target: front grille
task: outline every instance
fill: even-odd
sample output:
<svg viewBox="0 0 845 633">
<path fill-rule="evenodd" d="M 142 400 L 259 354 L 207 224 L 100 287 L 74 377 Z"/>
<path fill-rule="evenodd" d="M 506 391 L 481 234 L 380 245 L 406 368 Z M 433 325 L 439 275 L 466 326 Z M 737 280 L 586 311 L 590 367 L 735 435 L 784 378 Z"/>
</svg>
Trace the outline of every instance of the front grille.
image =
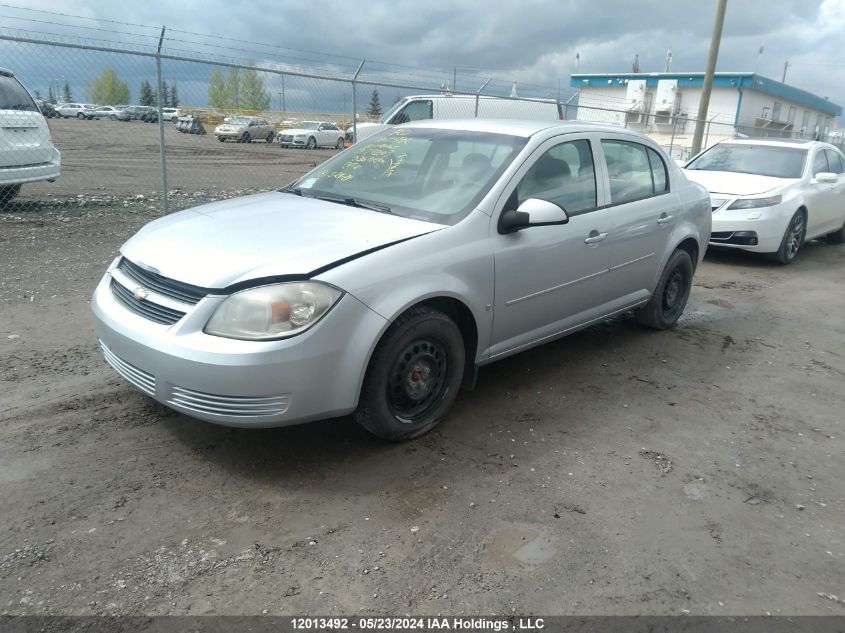
<svg viewBox="0 0 845 633">
<path fill-rule="evenodd" d="M 291 135 L 283 135 L 280 137 L 282 142 L 292 142 L 293 140 L 293 136 Z"/>
<path fill-rule="evenodd" d="M 124 257 L 118 264 L 117 269 L 143 287 L 163 296 L 185 303 L 193 305 L 197 303 L 208 294 L 206 289 L 196 286 L 164 277 L 160 275 L 141 268 Z"/>
<path fill-rule="evenodd" d="M 117 356 L 101 341 L 99 341 L 101 352 L 109 365 L 126 380 L 142 391 L 151 396 L 155 395 L 155 378 L 150 374 L 124 361 Z"/>
<path fill-rule="evenodd" d="M 285 395 L 275 396 L 258 396 L 252 397 L 215 395 L 175 386 L 167 403 L 198 413 L 205 414 L 245 417 L 257 417 L 273 415 L 280 415 L 287 411 L 289 404 L 289 396 Z"/>
<path fill-rule="evenodd" d="M 171 325 L 177 323 L 186 313 L 156 304 L 148 300 L 139 300 L 127 289 L 113 279 L 111 282 L 111 287 L 112 293 L 115 299 L 131 311 L 154 322 L 166 325 Z"/>
</svg>

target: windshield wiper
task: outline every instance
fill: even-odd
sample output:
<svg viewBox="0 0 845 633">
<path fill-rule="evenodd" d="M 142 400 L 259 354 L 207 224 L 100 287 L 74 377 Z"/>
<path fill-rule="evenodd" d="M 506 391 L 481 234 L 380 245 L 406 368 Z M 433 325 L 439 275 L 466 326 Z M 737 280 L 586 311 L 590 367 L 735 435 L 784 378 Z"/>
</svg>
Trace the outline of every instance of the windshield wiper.
<svg viewBox="0 0 845 633">
<path fill-rule="evenodd" d="M 346 197 L 322 195 L 323 196 L 316 196 L 317 199 L 336 203 L 354 207 L 361 208 L 388 214 L 392 213 L 389 206 L 367 201 L 360 200 L 353 197 Z"/>
<path fill-rule="evenodd" d="M 303 196 L 303 194 L 301 188 L 292 188 L 288 186 L 282 188 L 278 191 L 285 193 L 290 193 L 294 194 L 298 196 Z"/>
</svg>

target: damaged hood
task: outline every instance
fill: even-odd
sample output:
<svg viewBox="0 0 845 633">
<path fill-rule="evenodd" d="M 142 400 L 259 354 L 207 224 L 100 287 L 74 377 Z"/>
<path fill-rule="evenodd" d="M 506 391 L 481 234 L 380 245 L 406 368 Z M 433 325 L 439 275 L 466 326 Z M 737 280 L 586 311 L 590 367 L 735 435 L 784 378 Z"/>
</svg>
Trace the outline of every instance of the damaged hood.
<svg viewBox="0 0 845 633">
<path fill-rule="evenodd" d="M 286 193 L 271 192 L 212 203 L 169 215 L 149 223 L 121 247 L 121 254 L 134 263 L 168 278 L 207 288 L 222 288 L 248 280 L 284 275 L 305 275 L 345 259 L 407 239 L 445 228 L 441 225 Z"/>
</svg>

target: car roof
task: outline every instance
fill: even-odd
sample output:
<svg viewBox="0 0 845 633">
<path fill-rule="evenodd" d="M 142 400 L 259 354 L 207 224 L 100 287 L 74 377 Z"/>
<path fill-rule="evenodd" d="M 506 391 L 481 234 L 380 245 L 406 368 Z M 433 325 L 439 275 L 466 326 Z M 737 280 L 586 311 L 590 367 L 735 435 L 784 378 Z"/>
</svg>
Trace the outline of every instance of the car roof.
<svg viewBox="0 0 845 633">
<path fill-rule="evenodd" d="M 499 119 L 473 118 L 469 119 L 424 120 L 403 124 L 402 127 L 445 129 L 486 132 L 503 134 L 522 137 L 529 137 L 540 132 L 552 130 L 558 130 L 562 133 L 595 132 L 618 134 L 626 134 L 636 138 L 649 139 L 641 134 L 618 126 L 604 125 L 581 121 L 571 121 L 557 120 L 549 121 L 514 119 Z"/>
<path fill-rule="evenodd" d="M 749 138 L 732 138 L 719 142 L 725 144 L 731 144 L 746 145 L 750 144 L 757 145 L 767 145 L 775 147 L 796 147 L 809 148 L 819 144 L 821 142 L 805 139 L 783 138 L 772 137 L 762 138 L 747 137 Z"/>
</svg>

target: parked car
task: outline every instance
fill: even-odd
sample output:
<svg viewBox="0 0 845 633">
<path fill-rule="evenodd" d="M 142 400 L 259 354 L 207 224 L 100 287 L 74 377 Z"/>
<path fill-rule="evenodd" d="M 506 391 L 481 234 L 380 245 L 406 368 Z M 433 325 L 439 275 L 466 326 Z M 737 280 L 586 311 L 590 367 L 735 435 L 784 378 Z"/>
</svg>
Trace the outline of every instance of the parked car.
<svg viewBox="0 0 845 633">
<path fill-rule="evenodd" d="M 488 96 L 440 94 L 408 96 L 400 100 L 379 118 L 378 122 L 362 122 L 356 124 L 357 137 L 360 141 L 368 136 L 391 126 L 419 120 L 433 119 L 437 120 L 465 118 L 526 119 L 549 121 L 564 119 L 560 103 L 556 100 L 542 99 L 522 99 Z M 353 128 L 349 127 L 345 133 L 348 144 L 353 142 Z"/>
<path fill-rule="evenodd" d="M 297 147 L 309 149 L 315 149 L 319 147 L 331 147 L 339 149 L 344 148 L 344 133 L 334 123 L 317 121 L 303 121 L 291 129 L 285 129 L 279 132 L 277 136 L 278 142 L 281 147 Z"/>
<path fill-rule="evenodd" d="M 273 126 L 269 122 L 262 118 L 249 116 L 233 116 L 226 119 L 219 125 L 215 129 L 214 133 L 218 140 L 222 142 L 228 139 L 247 143 L 253 140 L 263 140 L 269 143 L 273 141 L 275 135 Z"/>
<path fill-rule="evenodd" d="M 122 111 L 120 108 L 113 106 L 100 106 L 95 109 L 85 111 L 85 116 L 88 120 L 99 119 L 104 119 L 117 120 Z"/>
<path fill-rule="evenodd" d="M 146 114 L 154 110 L 151 106 L 127 106 L 117 115 L 117 119 L 122 121 L 139 120 Z"/>
<path fill-rule="evenodd" d="M 835 146 L 820 142 L 790 139 L 731 139 L 716 144 L 693 158 L 685 167 L 688 178 L 705 186 L 711 193 L 713 228 L 709 244 L 769 254 L 783 264 L 791 263 L 806 240 L 824 236 L 836 243 L 845 242 L 845 157 Z"/>
<path fill-rule="evenodd" d="M 175 123 L 182 114 L 180 110 L 174 107 L 162 107 L 162 115 L 165 120 L 170 121 Z"/>
<path fill-rule="evenodd" d="M 57 106 L 57 110 L 60 116 L 64 118 L 72 118 L 74 117 L 82 119 L 86 118 L 87 111 L 97 108 L 90 104 L 84 104 L 74 102 L 76 103 L 62 103 Z"/>
<path fill-rule="evenodd" d="M 40 111 L 44 116 L 44 117 L 49 119 L 58 117 L 59 113 L 54 105 L 47 101 L 35 99 L 36 103 Z"/>
<path fill-rule="evenodd" d="M 46 180 L 52 182 L 60 175 L 60 154 L 53 144 L 47 122 L 30 94 L 17 79 L 12 71 L 0 68 L 0 204 L 6 203 L 13 199 L 20 191 L 22 184 Z"/>
<path fill-rule="evenodd" d="M 633 309 L 640 323 L 659 330 L 673 326 L 684 310 L 695 270 L 707 247 L 711 218 L 708 192 L 688 179 L 651 139 L 632 131 L 589 124 L 468 120 L 420 122 L 384 131 L 340 153 L 281 190 L 217 202 L 154 220 L 126 242 L 96 289 L 91 303 L 101 352 L 119 374 L 153 398 L 183 413 L 219 424 L 251 427 L 278 426 L 352 413 L 370 431 L 389 440 L 409 439 L 430 430 L 443 418 L 461 387 L 473 384 L 476 368 Z M 609 173 L 606 162 L 627 160 Z"/>
</svg>

